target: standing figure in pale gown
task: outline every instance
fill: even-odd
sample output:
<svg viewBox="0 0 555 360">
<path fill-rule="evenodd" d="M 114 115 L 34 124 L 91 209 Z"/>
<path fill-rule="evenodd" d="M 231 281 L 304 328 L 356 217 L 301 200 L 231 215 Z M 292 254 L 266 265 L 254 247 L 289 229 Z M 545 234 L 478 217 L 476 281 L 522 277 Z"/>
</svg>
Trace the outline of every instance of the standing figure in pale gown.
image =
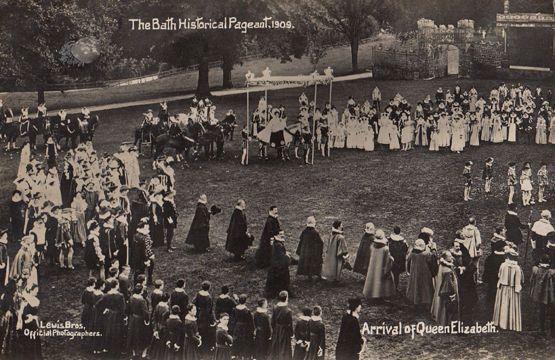
<svg viewBox="0 0 555 360">
<path fill-rule="evenodd" d="M 489 142 L 492 140 L 491 139 L 492 117 L 488 114 L 484 114 L 482 118 L 481 138 L 482 142 Z"/>
<path fill-rule="evenodd" d="M 521 189 L 523 206 L 528 206 L 533 204 L 532 193 L 533 188 L 532 185 L 532 173 L 530 163 L 526 162 L 524 165 L 520 178 L 520 185 Z"/>
<path fill-rule="evenodd" d="M 25 177 L 26 173 L 27 165 L 30 161 L 31 151 L 30 143 L 26 142 L 22 149 L 20 155 L 20 159 L 17 176 L 18 178 L 22 178 Z"/>
<path fill-rule="evenodd" d="M 392 150 L 398 150 L 400 149 L 399 136 L 400 136 L 398 127 L 397 126 L 393 121 L 389 121 L 389 149 Z"/>
<path fill-rule="evenodd" d="M 508 137 L 507 141 L 515 143 L 516 141 L 516 130 L 517 126 L 516 125 L 517 117 L 516 113 L 512 112 L 509 117 Z"/>
<path fill-rule="evenodd" d="M 401 141 L 403 145 L 403 151 L 407 151 L 412 149 L 412 145 L 414 140 L 415 126 L 415 124 L 410 117 L 403 115 L 402 117 L 403 121 L 402 123 L 403 125 L 401 135 Z"/>
<path fill-rule="evenodd" d="M 433 152 L 439 151 L 439 136 L 438 127 L 434 124 L 433 123 L 430 127 L 431 132 L 430 134 L 430 138 L 429 151 L 435 151 Z"/>
<path fill-rule="evenodd" d="M 74 239 L 75 243 L 84 246 L 87 239 L 86 226 L 85 212 L 87 209 L 88 205 L 81 192 L 77 192 L 71 204 L 71 208 L 72 208 L 77 221 L 76 222 L 74 234 Z"/>
<path fill-rule="evenodd" d="M 506 252 L 506 260 L 500 267 L 498 275 L 498 279 L 497 290 L 492 321 L 494 325 L 507 330 L 522 331 L 521 305 L 521 297 L 522 285 L 524 281 L 524 277 L 521 269 L 517 262 L 518 254 L 515 249 L 509 248 Z"/>
<path fill-rule="evenodd" d="M 505 142 L 508 138 L 508 124 L 509 124 L 508 120 L 508 116 L 505 114 L 504 113 L 501 117 L 502 133 L 503 135 L 503 139 Z"/>
<path fill-rule="evenodd" d="M 475 114 L 471 114 L 470 117 L 470 125 L 471 129 L 470 142 L 470 146 L 479 146 L 480 144 L 480 122 L 478 119 Z"/>
<path fill-rule="evenodd" d="M 492 117 L 493 121 L 492 122 L 492 133 L 491 137 L 493 143 L 502 143 L 503 141 L 503 134 L 501 117 L 496 113 L 494 113 Z"/>
<path fill-rule="evenodd" d="M 45 186 L 45 196 L 47 200 L 51 201 L 54 205 L 58 206 L 62 206 L 62 199 L 60 183 L 57 170 L 54 166 L 53 168 L 50 168 L 46 177 Z"/>
<path fill-rule="evenodd" d="M 464 123 L 460 116 L 454 113 L 453 117 L 453 121 L 451 125 L 452 138 L 451 143 L 451 151 L 459 153 L 464 150 L 465 144 L 465 128 Z"/>
<path fill-rule="evenodd" d="M 548 140 L 550 144 L 555 144 L 555 116 L 552 115 L 551 118 L 550 122 L 549 135 L 549 140 Z"/>
<path fill-rule="evenodd" d="M 547 144 L 547 125 L 546 121 L 544 117 L 540 115 L 537 119 L 536 130 L 536 135 L 535 140 L 536 144 Z"/>
<path fill-rule="evenodd" d="M 438 146 L 441 147 L 446 147 L 450 146 L 450 133 L 451 127 L 446 113 L 442 113 L 438 121 L 438 139 L 439 141 Z"/>
<path fill-rule="evenodd" d="M 364 133 L 364 150 L 367 151 L 374 151 L 374 146 L 375 148 L 374 141 L 374 132 L 373 127 L 372 125 L 364 124 L 366 128 L 366 129 Z"/>
<path fill-rule="evenodd" d="M 390 141 L 389 136 L 389 125 L 391 121 L 388 116 L 384 113 L 382 113 L 378 121 L 379 128 L 377 142 L 381 145 L 389 145 Z"/>
</svg>

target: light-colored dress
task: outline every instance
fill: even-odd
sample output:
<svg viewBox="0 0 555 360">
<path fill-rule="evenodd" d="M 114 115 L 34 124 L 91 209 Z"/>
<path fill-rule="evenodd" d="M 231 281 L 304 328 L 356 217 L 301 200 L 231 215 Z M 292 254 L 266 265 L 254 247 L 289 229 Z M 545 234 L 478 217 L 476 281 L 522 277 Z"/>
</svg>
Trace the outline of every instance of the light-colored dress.
<svg viewBox="0 0 555 360">
<path fill-rule="evenodd" d="M 536 128 L 536 135 L 535 140 L 536 144 L 547 144 L 547 126 L 546 121 L 543 117 L 539 117 L 537 121 Z"/>
<path fill-rule="evenodd" d="M 392 122 L 390 122 L 389 129 L 389 149 L 392 150 L 396 150 L 400 149 L 399 136 L 399 131 L 396 125 Z"/>
<path fill-rule="evenodd" d="M 550 123 L 549 136 L 549 140 L 548 140 L 550 144 L 555 144 L 555 116 L 551 118 Z"/>
<path fill-rule="evenodd" d="M 516 118 L 510 118 L 509 121 L 508 140 L 510 142 L 516 142 Z"/>
<path fill-rule="evenodd" d="M 522 331 L 521 306 L 521 295 L 522 285 L 524 280 L 521 268 L 516 261 L 507 259 L 501 266 L 499 270 L 498 277 L 497 291 L 496 296 L 492 323 L 502 329 L 518 331 Z"/>
<path fill-rule="evenodd" d="M 341 232 L 334 232 L 331 235 L 327 242 L 327 247 L 322 269 L 322 278 L 331 281 L 336 281 L 340 280 L 341 273 L 348 251 L 345 238 Z"/>
<path fill-rule="evenodd" d="M 367 129 L 364 134 L 364 150 L 367 151 L 374 151 L 374 146 L 375 148 L 374 141 L 374 132 L 373 128 L 371 125 L 367 126 Z"/>
<path fill-rule="evenodd" d="M 465 144 L 465 128 L 463 120 L 453 121 L 452 128 L 452 134 L 451 151 L 456 152 L 460 152 L 464 150 Z"/>
<path fill-rule="evenodd" d="M 415 134 L 414 122 L 411 120 L 407 120 L 404 124 L 401 134 L 401 143 L 405 144 L 410 143 L 414 141 L 414 132 Z"/>
</svg>

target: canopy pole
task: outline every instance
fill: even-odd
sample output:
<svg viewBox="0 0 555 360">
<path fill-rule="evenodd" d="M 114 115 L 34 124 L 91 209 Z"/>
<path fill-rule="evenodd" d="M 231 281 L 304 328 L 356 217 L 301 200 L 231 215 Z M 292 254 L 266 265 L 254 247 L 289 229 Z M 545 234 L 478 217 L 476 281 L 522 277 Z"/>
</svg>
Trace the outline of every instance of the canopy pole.
<svg viewBox="0 0 555 360">
<path fill-rule="evenodd" d="M 331 107 L 332 104 L 332 88 L 333 80 L 330 80 L 329 93 L 329 103 Z"/>
<path fill-rule="evenodd" d="M 268 86 L 266 83 L 265 88 L 265 96 L 264 94 L 266 107 L 265 116 L 265 127 L 267 127 L 269 122 L 268 103 L 268 95 L 267 97 L 268 91 Z M 268 155 L 267 156 L 268 146 L 265 144 L 263 144 L 262 152 L 264 157 L 264 159 L 266 159 Z M 271 145 L 271 140 L 270 143 Z"/>
<path fill-rule="evenodd" d="M 315 111 L 317 103 L 317 82 L 315 82 L 314 93 L 314 101 L 313 112 L 312 141 L 312 146 L 311 163 L 313 166 L 314 162 L 314 153 L 315 149 L 316 133 L 315 134 L 316 126 Z"/>
<path fill-rule="evenodd" d="M 247 95 L 246 104 L 246 114 L 247 120 L 246 118 L 247 129 L 246 150 L 245 165 L 248 165 L 249 157 L 249 144 L 251 135 L 253 130 L 251 130 L 250 116 L 249 99 L 250 98 L 249 93 L 249 85 L 247 81 L 246 90 Z"/>
</svg>

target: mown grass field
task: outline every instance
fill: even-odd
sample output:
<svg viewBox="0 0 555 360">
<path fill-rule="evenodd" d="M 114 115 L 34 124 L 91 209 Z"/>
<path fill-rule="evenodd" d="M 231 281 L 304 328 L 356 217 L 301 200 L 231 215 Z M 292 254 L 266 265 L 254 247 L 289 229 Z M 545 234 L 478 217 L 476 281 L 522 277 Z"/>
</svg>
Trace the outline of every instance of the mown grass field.
<svg viewBox="0 0 555 360">
<path fill-rule="evenodd" d="M 350 252 L 355 254 L 366 222 L 371 221 L 388 234 L 397 224 L 409 242 L 413 242 L 422 226 L 434 228 L 440 250 L 449 248 L 456 230 L 465 225 L 469 215 L 475 216 L 485 241 L 485 250 L 489 254 L 489 240 L 495 226 L 502 224 L 506 200 L 506 163 L 530 161 L 535 172 L 541 162 L 547 161 L 553 179 L 555 147 L 530 145 L 486 145 L 457 155 L 448 152 L 432 153 L 425 150 L 391 153 L 382 149 L 369 153 L 358 150 L 336 150 L 330 159 L 315 158 L 315 166 L 306 166 L 298 162 L 258 161 L 251 151 L 252 161 L 248 168 L 239 165 L 240 145 L 236 139 L 225 146 L 225 159 L 218 161 L 199 161 L 186 170 L 176 167 L 177 193 L 176 201 L 180 214 L 175 243 L 177 249 L 172 255 L 157 249 L 155 276 L 164 280 L 169 292 L 177 279 L 183 277 L 187 280 L 187 291 L 192 297 L 204 279 L 212 280 L 215 297 L 221 285 L 230 285 L 235 293 L 249 293 L 249 304 L 254 307 L 256 299 L 263 295 L 266 273 L 253 267 L 254 248 L 249 250 L 247 263 L 228 263 L 224 245 L 229 218 L 238 198 L 245 199 L 250 230 L 258 241 L 269 206 L 277 205 L 287 238 L 286 249 L 294 253 L 307 216 L 314 215 L 318 222 L 317 229 L 327 238 L 334 219 L 342 219 Z M 519 334 L 507 332 L 484 335 L 429 335 L 412 339 L 408 336 L 370 336 L 363 359 L 422 358 L 551 358 L 554 348 L 548 339 L 536 334 L 536 314 L 524 287 L 523 303 L 524 332 Z M 364 278 L 346 271 L 341 286 L 333 287 L 324 283 L 309 283 L 303 278 L 295 278 L 296 269 L 291 267 L 292 282 L 296 297 L 290 301 L 295 312 L 305 305 L 322 305 L 327 331 L 328 357 L 332 359 L 342 314 L 348 297 L 361 296 Z M 76 254 L 77 271 L 71 272 L 46 269 L 46 275 L 40 280 L 41 320 L 79 322 L 81 308 L 80 298 L 87 275 L 81 253 Z M 99 152 L 116 150 L 120 142 L 131 139 L 133 130 L 147 106 L 100 112 L 101 124 L 95 139 L 95 146 Z M 210 231 L 213 251 L 200 256 L 185 250 L 184 241 L 194 212 L 197 196 L 206 192 L 210 204 L 218 204 L 224 211 L 212 219 Z M 427 317 L 414 315 L 402 297 L 398 297 L 389 305 L 372 305 L 365 301 L 361 319 L 371 325 L 425 322 L 432 323 Z M 406 96 L 412 104 L 439 87 L 454 88 L 454 80 L 377 82 L 385 100 L 398 92 Z M 78 341 L 64 338 L 48 338 L 44 350 L 46 357 L 52 359 L 88 359 L 93 357 L 80 350 Z M 376 81 L 364 80 L 333 84 L 334 102 L 341 111 L 350 94 L 359 100 L 368 96 Z M 0 157 L 0 203 L 6 204 L 19 161 L 3 153 Z M 290 119 L 294 117 L 301 88 L 270 92 L 270 104 L 287 106 Z M 245 113 L 245 95 L 214 99 L 219 118 L 232 107 L 243 120 Z M 466 160 L 475 161 L 473 200 L 467 204 L 462 201 L 463 184 L 462 169 Z M 481 169 L 484 159 L 495 157 L 495 175 L 492 195 L 487 196 L 482 192 Z M 475 315 L 480 322 L 486 322 L 484 288 L 479 286 L 480 299 Z M 460 81 L 462 88 L 475 84 L 481 94 L 492 86 L 492 81 Z M 555 193 L 551 189 L 549 202 L 541 207 L 555 210 Z M 170 112 L 180 111 L 189 103 L 169 103 Z M 142 160 L 143 177 L 151 175 L 149 160 Z M 0 225 L 5 225 L 6 206 L 2 205 Z M 518 208 L 522 219 L 528 219 L 529 209 Z M 319 102 L 321 106 L 327 99 L 327 91 L 319 88 L 319 94 L 326 94 Z M 540 208 L 534 207 L 533 220 L 538 218 Z M 530 269 L 528 264 L 525 268 L 528 282 Z M 310 98 L 313 89 L 304 89 Z"/>
</svg>

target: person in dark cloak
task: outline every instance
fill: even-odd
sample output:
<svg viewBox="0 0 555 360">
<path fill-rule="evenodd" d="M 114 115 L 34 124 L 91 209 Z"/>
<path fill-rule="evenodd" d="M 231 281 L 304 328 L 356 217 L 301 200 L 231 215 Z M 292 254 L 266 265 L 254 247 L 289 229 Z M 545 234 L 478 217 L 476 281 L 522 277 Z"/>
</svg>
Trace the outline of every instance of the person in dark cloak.
<svg viewBox="0 0 555 360">
<path fill-rule="evenodd" d="M 364 233 L 361 239 L 359 247 L 357 251 L 355 262 L 353 267 L 353 271 L 362 275 L 365 276 L 367 275 L 368 267 L 370 258 L 370 254 L 371 246 L 373 242 L 375 234 L 375 227 L 373 223 L 369 222 L 370 223 L 366 223 Z"/>
<path fill-rule="evenodd" d="M 123 347 L 125 310 L 126 306 L 124 297 L 118 290 L 118 285 L 117 280 L 111 280 L 105 284 L 105 290 L 106 292 L 96 304 L 96 314 L 102 316 L 102 330 L 103 350 L 108 357 L 117 357 L 121 354 Z"/>
<path fill-rule="evenodd" d="M 221 313 L 219 319 L 219 321 L 216 332 L 216 345 L 213 360 L 232 360 L 232 347 L 234 344 L 234 339 L 229 333 L 229 327 L 230 316 L 226 313 Z"/>
<path fill-rule="evenodd" d="M 10 240 L 13 242 L 19 242 L 24 234 L 25 217 L 26 211 L 26 207 L 25 203 L 22 198 L 22 193 L 18 190 L 14 190 L 11 197 L 10 201 L 8 205 L 9 220 L 10 226 Z"/>
<path fill-rule="evenodd" d="M 363 351 L 363 347 L 365 343 L 365 339 L 363 338 L 360 330 L 359 317 L 362 306 L 361 300 L 357 298 L 352 298 L 348 300 L 348 309 L 347 313 L 343 315 L 339 332 L 335 355 L 336 360 L 358 360 L 361 352 Z"/>
<path fill-rule="evenodd" d="M 179 316 L 183 321 L 186 314 L 186 309 L 189 304 L 189 298 L 184 288 L 185 286 L 185 279 L 177 279 L 176 285 L 174 289 L 170 295 L 170 305 L 173 309 L 174 306 L 179 306 L 180 310 Z"/>
<path fill-rule="evenodd" d="M 149 335 L 150 329 L 148 325 L 150 321 L 150 314 L 147 301 L 142 295 L 143 289 L 141 284 L 136 284 L 133 293 L 129 301 L 128 318 L 127 348 L 131 351 L 133 358 L 140 356 L 142 357 L 146 357 L 147 347 L 151 340 Z"/>
<path fill-rule="evenodd" d="M 182 312 L 179 306 L 175 305 L 171 307 L 171 313 L 165 323 L 164 332 L 159 335 L 165 345 L 165 349 L 163 359 L 170 360 L 179 360 L 183 359 L 182 354 L 183 346 L 185 342 L 184 333 L 184 326 L 179 314 Z M 186 313 L 186 308 L 182 311 Z"/>
<path fill-rule="evenodd" d="M 245 214 L 246 204 L 244 200 L 240 198 L 232 214 L 228 229 L 227 230 L 227 238 L 225 247 L 227 251 L 234 255 L 233 261 L 245 260 L 244 253 L 252 243 L 252 237 L 248 231 L 247 219 Z"/>
<path fill-rule="evenodd" d="M 309 308 L 304 308 L 295 325 L 294 332 L 295 343 L 294 347 L 293 358 L 295 360 L 303 360 L 307 358 L 310 342 L 310 330 L 309 325 L 312 314 L 312 310 Z"/>
<path fill-rule="evenodd" d="M 533 267 L 530 282 L 530 297 L 536 307 L 538 315 L 539 331 L 544 334 L 549 329 L 551 333 L 551 338 L 555 338 L 555 303 L 554 284 L 555 270 L 550 265 L 550 257 L 546 253 L 540 260 L 537 265 Z M 549 328 L 545 327 L 549 323 Z"/>
<path fill-rule="evenodd" d="M 489 317 L 493 317 L 493 312 L 497 290 L 499 268 L 506 258 L 504 248 L 506 245 L 505 238 L 501 236 L 503 229 L 499 227 L 494 234 L 490 242 L 491 244 L 491 253 L 486 258 L 484 264 L 484 270 L 482 276 L 482 281 L 487 285 L 486 300 L 488 309 Z M 454 246 L 460 251 L 460 246 L 458 242 L 454 242 Z"/>
<path fill-rule="evenodd" d="M 233 345 L 232 354 L 238 359 L 246 360 L 251 358 L 253 352 L 254 338 L 254 323 L 253 316 L 246 305 L 247 301 L 247 295 L 241 294 L 238 299 L 238 305 L 233 309 L 234 314 L 233 335 Z"/>
<path fill-rule="evenodd" d="M 82 294 L 81 299 L 81 303 L 83 307 L 81 315 L 81 323 L 84 329 L 90 331 L 93 329 L 94 315 L 95 295 L 94 293 L 96 281 L 96 278 L 90 277 L 87 282 L 87 286 Z"/>
<path fill-rule="evenodd" d="M 230 328 L 232 332 L 234 323 L 233 318 L 234 310 L 237 304 L 236 295 L 231 296 L 229 287 L 225 284 L 221 289 L 221 294 L 217 298 L 215 302 L 215 316 L 218 320 L 221 313 L 227 313 L 230 317 Z"/>
<path fill-rule="evenodd" d="M 255 328 L 254 337 L 254 358 L 260 360 L 265 360 L 269 358 L 269 352 L 271 343 L 272 331 L 270 316 L 268 313 L 268 303 L 266 299 L 262 298 L 257 301 L 258 305 L 253 315 L 253 319 Z"/>
<path fill-rule="evenodd" d="M 7 245 L 8 241 L 8 231 L 3 228 L 0 232 L 0 294 L 3 294 L 6 286 L 8 282 L 8 278 L 10 265 L 9 260 L 8 249 Z"/>
<path fill-rule="evenodd" d="M 281 291 L 285 291 L 289 292 L 290 288 L 290 278 L 289 267 L 291 263 L 291 259 L 285 248 L 285 238 L 282 230 L 278 235 L 274 236 L 274 240 L 271 257 L 270 266 L 268 270 L 266 285 L 266 296 L 269 298 L 275 298 Z"/>
<path fill-rule="evenodd" d="M 312 316 L 309 323 L 310 336 L 308 353 L 306 359 L 307 360 L 316 360 L 325 358 L 326 347 L 326 343 L 325 339 L 326 335 L 326 329 L 321 317 L 322 313 L 322 308 L 319 306 L 315 306 L 312 312 Z"/>
<path fill-rule="evenodd" d="M 300 236 L 300 240 L 296 252 L 299 257 L 297 272 L 297 275 L 307 275 L 310 282 L 313 276 L 320 278 L 322 269 L 323 257 L 323 249 L 324 243 L 319 233 L 315 228 L 316 224 L 316 220 L 313 216 L 307 217 L 307 224 Z"/>
<path fill-rule="evenodd" d="M 476 305 L 478 301 L 478 297 L 476 285 L 476 266 L 463 243 L 462 234 L 457 233 L 455 241 L 460 243 L 462 265 L 456 272 L 458 276 L 460 317 L 461 321 L 465 323 L 470 324 L 473 320 Z"/>
<path fill-rule="evenodd" d="M 519 247 L 522 242 L 522 234 L 521 230 L 529 228 L 529 225 L 521 222 L 518 215 L 516 211 L 516 204 L 509 204 L 507 213 L 506 213 L 504 222 L 506 231 L 506 240 L 513 243 Z"/>
<path fill-rule="evenodd" d="M 163 194 L 160 192 L 154 194 L 151 198 L 149 209 L 149 223 L 150 233 L 154 247 L 159 247 L 164 245 L 164 222 L 163 205 L 164 207 Z"/>
<path fill-rule="evenodd" d="M 207 205 L 207 196 L 203 193 L 198 200 L 197 206 L 188 235 L 187 236 L 185 243 L 193 246 L 197 252 L 206 252 L 210 245 L 209 237 L 210 223 L 210 215 L 214 215 L 218 213 L 219 209 L 213 205 L 209 212 Z"/>
<path fill-rule="evenodd" d="M 278 234 L 281 230 L 280 223 L 278 217 L 278 210 L 276 206 L 271 206 L 269 212 L 260 240 L 259 246 L 256 252 L 255 261 L 257 268 L 266 268 L 270 266 L 270 262 L 272 251 L 272 246 L 271 242 L 273 237 Z"/>
<path fill-rule="evenodd" d="M 206 356 L 213 352 L 215 344 L 216 320 L 214 313 L 214 306 L 212 298 L 210 294 L 211 284 L 209 281 L 204 281 L 201 285 L 201 290 L 196 295 L 192 302 L 195 306 L 197 310 L 196 313 L 197 319 L 198 331 L 202 340 L 202 344 L 199 349 L 200 353 Z"/>
<path fill-rule="evenodd" d="M 152 359 L 163 359 L 167 346 L 164 337 L 166 333 L 166 327 L 167 321 L 170 315 L 170 308 L 168 304 L 169 297 L 168 293 L 164 293 L 162 297 L 156 306 L 151 306 L 154 308 L 151 319 L 152 333 L 152 341 L 147 355 Z"/>
<path fill-rule="evenodd" d="M 172 244 L 173 239 L 176 227 L 177 227 L 178 213 L 175 205 L 174 198 L 174 192 L 166 192 L 166 196 L 164 198 L 163 207 L 164 223 L 164 227 L 166 231 L 165 237 L 166 243 L 166 250 L 171 253 L 176 248 Z"/>
<path fill-rule="evenodd" d="M 399 226 L 395 226 L 393 232 L 389 237 L 388 245 L 390 253 L 394 260 L 393 265 L 391 271 L 393 274 L 395 286 L 396 290 L 399 291 L 399 283 L 400 275 L 406 271 L 406 257 L 408 249 L 408 246 L 403 236 L 401 236 L 401 230 Z"/>
<path fill-rule="evenodd" d="M 183 323 L 184 340 L 183 347 L 183 353 L 182 360 L 201 360 L 201 349 L 205 340 L 200 334 L 197 323 L 197 307 L 193 304 L 189 304 L 186 309 L 187 314 Z"/>
<path fill-rule="evenodd" d="M 132 255 L 130 260 L 131 267 L 134 273 L 135 283 L 139 274 L 144 274 L 149 264 L 149 258 L 147 254 L 147 242 L 151 242 L 149 233 L 149 229 L 148 220 L 144 219 L 139 224 L 136 232 L 133 238 Z"/>
<path fill-rule="evenodd" d="M 291 340 L 294 334 L 293 327 L 292 312 L 288 305 L 288 291 L 280 291 L 278 297 L 278 302 L 274 308 L 271 320 L 272 328 L 272 337 L 270 349 L 270 359 L 290 360 L 292 359 Z"/>
</svg>

